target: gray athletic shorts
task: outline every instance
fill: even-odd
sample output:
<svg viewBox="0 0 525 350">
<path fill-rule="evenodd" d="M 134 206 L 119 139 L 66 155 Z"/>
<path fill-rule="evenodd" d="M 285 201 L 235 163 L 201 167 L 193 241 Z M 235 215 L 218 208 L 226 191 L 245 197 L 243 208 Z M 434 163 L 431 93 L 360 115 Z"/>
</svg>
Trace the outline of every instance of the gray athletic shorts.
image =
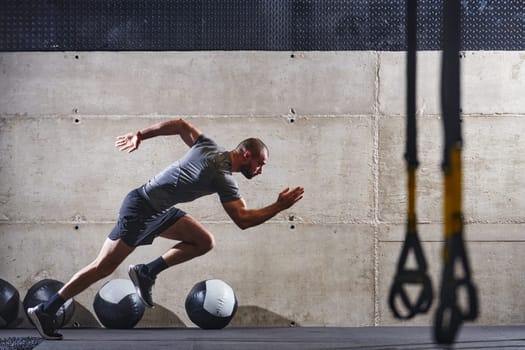
<svg viewBox="0 0 525 350">
<path fill-rule="evenodd" d="M 123 202 L 120 209 L 118 221 L 108 237 L 112 240 L 121 239 L 130 246 L 134 247 L 152 244 L 153 240 L 167 229 L 178 221 L 182 217 L 187 214 L 183 211 L 174 207 L 169 208 L 161 212 L 155 211 L 141 194 L 141 189 L 139 188 L 128 193 Z"/>
</svg>

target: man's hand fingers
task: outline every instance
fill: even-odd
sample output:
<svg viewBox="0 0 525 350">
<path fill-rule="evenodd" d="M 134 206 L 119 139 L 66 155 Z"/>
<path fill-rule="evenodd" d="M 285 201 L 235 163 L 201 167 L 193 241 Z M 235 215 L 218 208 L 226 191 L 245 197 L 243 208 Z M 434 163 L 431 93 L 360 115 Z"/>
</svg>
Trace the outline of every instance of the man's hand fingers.
<svg viewBox="0 0 525 350">
<path fill-rule="evenodd" d="M 291 188 L 287 188 L 282 191 L 279 196 L 279 201 L 283 203 L 286 208 L 288 208 L 294 204 L 298 201 L 303 198 L 304 191 L 304 187 L 297 187 L 292 190 L 289 189 Z"/>
<path fill-rule="evenodd" d="M 285 195 L 288 191 L 289 193 L 289 187 L 286 188 L 280 192 L 280 195 Z"/>
<path fill-rule="evenodd" d="M 120 138 L 115 141 L 115 145 L 121 145 L 126 143 L 128 141 L 124 138 Z"/>
<path fill-rule="evenodd" d="M 130 153 L 134 151 L 137 150 L 138 147 L 136 145 L 130 144 L 126 144 L 126 145 L 119 147 L 118 148 L 119 151 L 128 151 L 126 152 Z"/>
<path fill-rule="evenodd" d="M 296 187 L 292 192 L 295 196 L 302 196 L 304 193 L 304 188 L 300 187 Z"/>
<path fill-rule="evenodd" d="M 139 142 L 138 138 L 134 138 L 134 134 L 130 133 L 131 134 L 121 135 L 116 137 L 115 146 L 116 147 L 121 151 L 126 151 L 130 153 L 134 151 L 138 148 Z"/>
</svg>

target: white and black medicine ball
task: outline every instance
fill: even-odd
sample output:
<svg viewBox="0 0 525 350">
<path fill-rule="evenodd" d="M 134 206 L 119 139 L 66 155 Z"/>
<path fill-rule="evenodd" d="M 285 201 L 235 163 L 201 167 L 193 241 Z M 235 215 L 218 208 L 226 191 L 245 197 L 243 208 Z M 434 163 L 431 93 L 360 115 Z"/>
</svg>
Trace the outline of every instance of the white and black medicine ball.
<svg viewBox="0 0 525 350">
<path fill-rule="evenodd" d="M 93 304 L 94 310 L 99 320 L 106 328 L 121 329 L 126 329 L 133 328 L 141 319 L 145 311 L 145 307 L 137 294 L 133 283 L 127 279 L 114 279 L 105 283 L 95 296 Z"/>
<path fill-rule="evenodd" d="M 18 290 L 12 285 L 8 282 L 0 278 L 0 328 L 5 328 L 12 323 L 17 319 L 19 307 L 20 298 Z"/>
<path fill-rule="evenodd" d="M 28 291 L 23 301 L 24 310 L 27 316 L 27 309 L 46 302 L 65 285 L 60 281 L 52 279 L 43 279 L 32 286 Z M 74 313 L 75 307 L 74 299 L 68 299 L 59 309 L 56 314 L 56 324 L 57 328 L 62 328 L 70 321 Z M 31 319 L 28 317 L 31 323 L 32 323 Z"/>
<path fill-rule="evenodd" d="M 185 303 L 185 308 L 189 318 L 195 324 L 201 328 L 206 329 L 221 329 L 227 326 L 234 316 L 237 310 L 237 300 L 233 290 L 228 284 L 221 280 L 217 279 L 210 279 L 195 284 L 187 296 Z"/>
</svg>

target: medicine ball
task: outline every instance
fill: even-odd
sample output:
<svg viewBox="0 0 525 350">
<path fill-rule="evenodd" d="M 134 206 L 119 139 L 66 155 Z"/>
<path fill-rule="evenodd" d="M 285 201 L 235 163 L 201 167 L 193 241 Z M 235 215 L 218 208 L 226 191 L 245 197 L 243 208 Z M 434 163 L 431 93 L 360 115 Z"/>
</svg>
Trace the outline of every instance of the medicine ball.
<svg viewBox="0 0 525 350">
<path fill-rule="evenodd" d="M 222 280 L 214 279 L 199 282 L 194 285 L 187 296 L 185 303 L 185 308 L 188 316 L 192 322 L 201 328 L 206 329 L 221 329 L 227 326 L 237 311 L 237 300 L 232 288 Z"/>
<path fill-rule="evenodd" d="M 64 283 L 53 279 L 44 279 L 34 284 L 28 291 L 23 301 L 24 310 L 27 316 L 27 309 L 46 302 L 65 285 Z M 74 313 L 74 299 L 69 299 L 59 309 L 56 314 L 57 318 L 56 322 L 57 328 L 61 328 L 70 321 Z"/>
<path fill-rule="evenodd" d="M 136 292 L 134 285 L 130 280 L 124 279 L 114 279 L 105 283 L 96 295 L 93 304 L 95 312 L 99 320 L 106 328 L 123 329 L 133 328 L 141 319 L 145 311 L 145 307 Z"/>
<path fill-rule="evenodd" d="M 19 293 L 15 287 L 8 282 L 0 278 L 0 328 L 6 328 L 10 324 L 17 318 L 18 314 L 20 298 Z"/>
</svg>

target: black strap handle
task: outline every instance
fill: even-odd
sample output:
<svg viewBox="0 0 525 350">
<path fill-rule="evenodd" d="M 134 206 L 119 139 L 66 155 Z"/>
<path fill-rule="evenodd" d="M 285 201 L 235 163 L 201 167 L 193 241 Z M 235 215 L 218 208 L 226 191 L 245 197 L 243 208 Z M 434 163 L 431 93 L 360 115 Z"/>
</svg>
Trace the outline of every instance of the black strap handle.
<svg viewBox="0 0 525 350">
<path fill-rule="evenodd" d="M 407 232 L 398 263 L 397 270 L 390 292 L 389 299 L 389 305 L 395 317 L 401 319 L 409 319 L 420 313 L 424 313 L 428 311 L 432 303 L 433 297 L 433 290 L 431 280 L 426 272 L 427 264 L 416 232 Z M 405 287 L 411 285 L 420 285 L 420 290 L 419 295 L 414 303 L 409 296 Z M 416 269 L 407 269 L 405 266 L 410 252 L 414 253 L 417 265 Z M 398 300 L 401 302 L 405 309 L 404 311 L 400 311 Z"/>
<path fill-rule="evenodd" d="M 457 0 L 444 1 L 444 20 L 443 51 L 441 89 L 441 98 L 445 139 L 443 166 L 445 189 L 445 233 L 444 262 L 441 285 L 440 300 L 434 319 L 434 335 L 436 342 L 444 344 L 451 344 L 454 340 L 460 327 L 464 320 L 474 320 L 478 314 L 478 301 L 476 289 L 471 280 L 471 274 L 463 238 L 463 219 L 461 209 L 462 192 L 461 177 L 461 150 L 462 146 L 460 108 L 460 16 L 461 2 Z M 461 289 L 465 289 L 467 300 L 467 309 L 462 309 L 458 302 L 458 295 Z M 457 277 L 456 273 L 462 270 L 462 277 Z"/>
<path fill-rule="evenodd" d="M 408 48 L 406 69 L 407 79 L 406 103 L 407 109 L 406 134 L 406 148 L 405 159 L 407 164 L 408 180 L 408 218 L 406 235 L 398 262 L 397 269 L 389 295 L 389 305 L 395 317 L 401 319 L 409 319 L 420 313 L 426 313 L 432 304 L 433 295 L 432 284 L 427 272 L 427 265 L 419 239 L 416 228 L 415 199 L 415 172 L 418 166 L 417 151 L 416 100 L 416 76 L 417 26 L 417 0 L 407 0 L 406 4 L 407 24 L 406 31 Z M 420 285 L 419 296 L 413 301 L 409 296 L 405 287 L 409 285 Z M 415 256 L 417 267 L 410 269 L 406 268 L 407 258 L 412 251 Z M 405 310 L 400 310 L 402 305 Z"/>
<path fill-rule="evenodd" d="M 444 265 L 440 295 L 440 303 L 436 311 L 434 321 L 434 337 L 438 343 L 447 344 L 451 344 L 454 340 L 459 329 L 463 321 L 468 320 L 475 320 L 478 315 L 478 300 L 476 288 L 472 282 L 470 268 L 464 242 L 460 234 L 455 234 L 446 242 L 445 254 L 449 256 Z M 468 304 L 466 309 L 462 309 L 458 302 L 458 296 L 463 288 L 464 289 Z M 456 273 L 462 272 L 462 277 L 456 277 Z"/>
</svg>

